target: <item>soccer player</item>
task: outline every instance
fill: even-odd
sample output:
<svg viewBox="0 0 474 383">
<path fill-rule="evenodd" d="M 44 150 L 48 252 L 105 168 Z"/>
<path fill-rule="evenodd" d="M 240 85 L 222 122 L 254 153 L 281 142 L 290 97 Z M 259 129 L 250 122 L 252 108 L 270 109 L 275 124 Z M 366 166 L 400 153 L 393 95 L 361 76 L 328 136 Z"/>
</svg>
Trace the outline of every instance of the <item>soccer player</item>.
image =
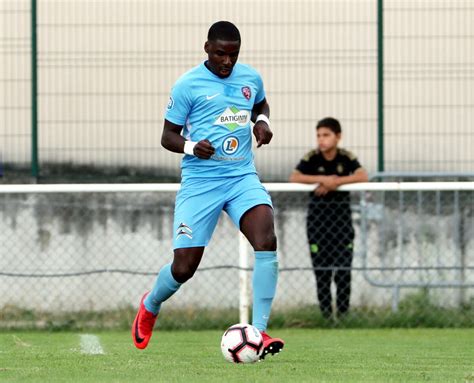
<svg viewBox="0 0 474 383">
<path fill-rule="evenodd" d="M 354 231 L 352 223 L 349 192 L 336 192 L 337 187 L 345 184 L 368 181 L 367 173 L 357 160 L 356 156 L 349 151 L 338 147 L 342 133 L 341 126 L 338 120 L 329 117 L 319 121 L 316 126 L 317 140 L 317 149 L 312 150 L 304 156 L 290 176 L 289 181 L 308 184 L 318 184 L 310 198 L 307 217 L 307 235 L 316 282 L 318 300 L 323 317 L 328 319 L 332 317 L 331 283 L 333 278 L 336 286 L 336 304 L 338 316 L 342 316 L 348 312 L 349 308 L 351 288 L 351 273 L 350 268 L 352 264 Z"/>
<path fill-rule="evenodd" d="M 196 271 L 216 225 L 221 211 L 225 211 L 249 241 L 255 252 L 253 279 L 253 325 L 261 331 L 264 339 L 264 355 L 277 353 L 284 347 L 284 340 L 269 337 L 266 331 L 277 283 L 278 272 L 277 247 L 271 198 L 259 179 L 253 162 L 251 121 L 255 122 L 253 129 L 258 148 L 269 143 L 273 135 L 270 129 L 269 110 L 261 77 L 252 67 L 237 62 L 241 45 L 240 33 L 235 25 L 226 21 L 218 21 L 210 27 L 204 49 L 208 56 L 207 60 L 187 72 L 178 79 L 172 89 L 166 112 L 161 142 L 163 147 L 173 152 L 185 154 L 182 160 L 182 178 L 181 187 L 176 197 L 174 223 L 174 257 L 172 262 L 162 267 L 151 291 L 143 296 L 132 329 L 132 335 L 135 346 L 141 349 L 147 347 L 156 320 L 163 302 L 175 293 Z"/>
</svg>

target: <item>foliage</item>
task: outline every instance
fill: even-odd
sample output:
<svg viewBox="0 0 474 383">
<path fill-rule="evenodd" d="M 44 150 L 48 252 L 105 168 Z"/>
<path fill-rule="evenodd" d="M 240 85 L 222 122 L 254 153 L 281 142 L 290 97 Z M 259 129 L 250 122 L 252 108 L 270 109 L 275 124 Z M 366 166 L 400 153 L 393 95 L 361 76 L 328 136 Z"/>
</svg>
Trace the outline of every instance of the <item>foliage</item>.
<svg viewBox="0 0 474 383">
<path fill-rule="evenodd" d="M 442 307 L 432 303 L 427 292 L 423 290 L 419 293 L 408 296 L 400 302 L 398 311 L 392 312 L 390 308 L 379 308 L 363 307 L 353 308 L 351 312 L 344 317 L 331 321 L 326 320 L 320 314 L 317 306 L 305 306 L 283 310 L 279 309 L 274 310 L 271 317 L 270 326 L 274 328 L 413 328 L 417 327 L 436 328 L 465 328 L 474 327 L 474 301 L 459 308 Z M 0 312 L 0 329 L 44 329 L 52 331 L 67 330 L 108 329 L 128 329 L 136 313 L 136 309 L 131 306 L 109 311 L 47 312 L 40 312 L 22 309 L 14 306 L 4 306 Z M 158 327 L 165 330 L 204 330 L 225 328 L 232 324 L 239 322 L 238 312 L 237 308 L 211 309 L 189 307 L 185 309 L 174 309 L 167 306 L 159 317 Z"/>
</svg>

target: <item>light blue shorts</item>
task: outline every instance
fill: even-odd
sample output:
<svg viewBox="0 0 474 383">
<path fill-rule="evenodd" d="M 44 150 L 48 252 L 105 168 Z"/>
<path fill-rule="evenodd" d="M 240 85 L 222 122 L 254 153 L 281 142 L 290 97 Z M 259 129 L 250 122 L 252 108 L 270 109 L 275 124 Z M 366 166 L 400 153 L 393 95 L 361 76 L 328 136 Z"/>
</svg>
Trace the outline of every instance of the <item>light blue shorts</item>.
<svg viewBox="0 0 474 383">
<path fill-rule="evenodd" d="M 255 206 L 263 204 L 268 205 L 273 208 L 271 198 L 256 174 L 248 174 L 243 176 L 223 178 L 195 178 L 183 180 L 181 187 L 176 197 L 174 220 L 174 231 L 173 248 L 203 247 L 207 246 L 213 233 L 222 209 L 228 214 L 236 226 L 240 229 L 240 220 L 244 213 Z"/>
</svg>

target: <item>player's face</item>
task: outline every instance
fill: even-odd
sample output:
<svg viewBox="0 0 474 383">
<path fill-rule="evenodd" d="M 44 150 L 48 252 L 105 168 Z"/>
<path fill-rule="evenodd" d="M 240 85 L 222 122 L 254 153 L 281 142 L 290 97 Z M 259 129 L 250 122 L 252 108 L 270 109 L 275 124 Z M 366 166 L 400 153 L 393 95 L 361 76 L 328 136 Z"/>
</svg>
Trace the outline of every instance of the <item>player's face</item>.
<svg viewBox="0 0 474 383">
<path fill-rule="evenodd" d="M 204 46 L 205 50 L 208 55 L 208 67 L 213 73 L 222 78 L 228 77 L 231 73 L 233 68 L 237 61 L 240 49 L 240 41 L 229 41 L 217 40 L 215 41 L 207 41 Z"/>
<path fill-rule="evenodd" d="M 324 153 L 335 149 L 336 148 L 341 137 L 340 133 L 336 134 L 331 129 L 323 127 L 317 128 L 317 141 L 319 149 Z"/>
</svg>

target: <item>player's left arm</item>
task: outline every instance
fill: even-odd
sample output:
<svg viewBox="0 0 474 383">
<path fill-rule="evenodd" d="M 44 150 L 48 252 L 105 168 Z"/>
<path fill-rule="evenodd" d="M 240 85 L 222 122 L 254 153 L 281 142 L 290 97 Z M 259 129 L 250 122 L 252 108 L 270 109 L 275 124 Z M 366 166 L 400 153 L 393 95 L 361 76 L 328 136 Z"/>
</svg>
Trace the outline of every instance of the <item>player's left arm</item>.
<svg viewBox="0 0 474 383">
<path fill-rule="evenodd" d="M 254 106 L 252 110 L 252 121 L 256 123 L 253 128 L 253 134 L 255 135 L 257 142 L 257 148 L 263 145 L 270 143 L 273 136 L 273 134 L 268 123 L 264 120 L 260 120 L 256 121 L 259 115 L 263 115 L 269 118 L 270 114 L 270 107 L 265 97 L 263 100 L 256 104 Z"/>
</svg>

